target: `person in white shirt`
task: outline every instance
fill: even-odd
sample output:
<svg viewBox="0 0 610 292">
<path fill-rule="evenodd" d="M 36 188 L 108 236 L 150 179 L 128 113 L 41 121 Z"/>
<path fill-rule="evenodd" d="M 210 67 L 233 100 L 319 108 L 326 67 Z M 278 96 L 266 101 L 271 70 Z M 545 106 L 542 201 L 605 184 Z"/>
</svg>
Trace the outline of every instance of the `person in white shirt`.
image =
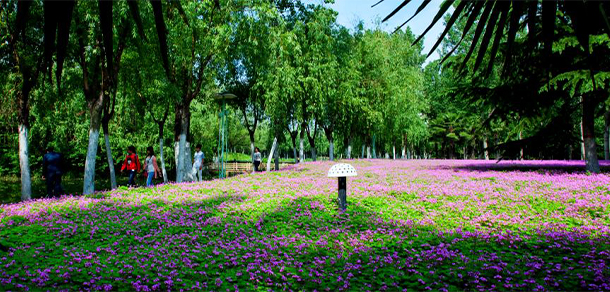
<svg viewBox="0 0 610 292">
<path fill-rule="evenodd" d="M 199 182 L 203 180 L 202 174 L 204 158 L 205 158 L 204 154 L 201 150 L 202 146 L 203 145 L 199 144 L 196 147 L 196 151 L 194 155 L 193 166 L 193 173 L 196 178 Z"/>
<path fill-rule="evenodd" d="M 253 161 L 255 170 L 255 172 L 258 172 L 259 171 L 259 167 L 261 163 L 261 159 L 262 160 L 260 151 L 258 147 L 256 147 L 255 150 L 253 157 Z"/>
<path fill-rule="evenodd" d="M 156 158 L 154 154 L 153 147 L 148 147 L 147 150 L 147 155 L 145 161 L 144 170 L 146 171 L 142 174 L 147 176 L 147 180 L 146 185 L 148 187 L 153 186 L 153 177 L 156 178 L 160 176 L 161 172 L 157 164 Z"/>
</svg>

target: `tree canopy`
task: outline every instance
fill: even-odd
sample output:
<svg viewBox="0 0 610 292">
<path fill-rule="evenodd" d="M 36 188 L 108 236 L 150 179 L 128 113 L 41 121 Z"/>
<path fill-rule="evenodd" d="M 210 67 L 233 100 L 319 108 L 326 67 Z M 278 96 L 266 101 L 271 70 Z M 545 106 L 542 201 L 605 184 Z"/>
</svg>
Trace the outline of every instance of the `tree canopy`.
<svg viewBox="0 0 610 292">
<path fill-rule="evenodd" d="M 40 171 L 42 150 L 50 145 L 65 153 L 72 175 L 84 177 L 84 194 L 102 188 L 116 187 L 116 179 L 108 186 L 95 185 L 95 177 L 113 177 L 127 145 L 136 145 L 139 152 L 152 145 L 161 156 L 166 180 L 189 181 L 192 145 L 202 144 L 206 159 L 212 160 L 217 153 L 220 108 L 213 98 L 218 93 L 232 93 L 238 97 L 228 104 L 229 150 L 247 161 L 257 146 L 267 154 L 274 147 L 278 157 L 299 162 L 307 159 L 368 158 L 465 158 L 498 159 L 583 158 L 589 171 L 598 172 L 597 156 L 610 157 L 608 142 L 608 92 L 609 84 L 607 3 L 587 1 L 444 1 L 430 25 L 444 20 L 445 29 L 430 51 L 439 50 L 444 59 L 427 61 L 419 38 L 406 27 L 391 33 L 381 27 L 343 26 L 337 23 L 337 12 L 324 5 L 305 4 L 298 1 L 265 1 L 261 0 L 170 2 L 13 1 L 2 1 L 0 20 L 0 86 L 4 92 L 0 109 L 0 174 L 20 175 L 23 182 Z M 411 1 L 405 1 L 387 16 L 392 17 Z M 22 199 L 28 199 L 31 192 L 24 183 Z M 423 1 L 416 14 L 429 5 L 430 1 Z M 603 143 L 605 151 L 594 147 Z"/>
</svg>

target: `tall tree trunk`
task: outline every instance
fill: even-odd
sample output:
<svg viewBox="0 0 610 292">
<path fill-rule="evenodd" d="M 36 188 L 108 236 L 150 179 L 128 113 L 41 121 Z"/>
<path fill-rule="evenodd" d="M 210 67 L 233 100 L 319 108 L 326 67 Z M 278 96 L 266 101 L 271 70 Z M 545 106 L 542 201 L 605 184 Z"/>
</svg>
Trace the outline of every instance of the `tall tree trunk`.
<svg viewBox="0 0 610 292">
<path fill-rule="evenodd" d="M 116 188 L 116 176 L 113 175 L 114 167 L 109 141 L 108 123 L 114 112 L 114 105 L 115 99 L 112 100 L 112 107 L 105 107 L 110 101 L 110 93 L 116 93 L 117 88 L 119 67 L 121 56 L 126 44 L 125 40 L 130 30 L 125 26 L 120 36 L 116 54 L 114 56 L 112 52 L 104 51 L 105 47 L 101 46 L 101 55 L 106 55 L 95 59 L 91 73 L 89 71 L 85 56 L 85 47 L 82 37 L 79 41 L 80 51 L 80 64 L 83 71 L 83 88 L 88 108 L 90 112 L 90 123 L 88 147 L 85 165 L 83 188 L 83 194 L 92 194 L 95 190 L 95 170 L 97 151 L 99 142 L 100 124 L 103 124 L 105 135 L 105 139 L 107 150 L 107 158 L 111 175 L 111 186 Z M 107 112 L 104 118 L 101 117 L 104 112 Z M 114 58 L 114 65 L 111 64 Z M 112 98 L 116 98 L 115 94 Z"/>
<path fill-rule="evenodd" d="M 317 151 L 315 143 L 315 137 L 311 137 L 308 132 L 308 140 L 310 145 L 310 149 L 312 161 L 317 161 Z"/>
<path fill-rule="evenodd" d="M 396 158 L 396 150 L 395 145 L 392 146 L 393 150 L 393 160 L 397 159 Z"/>
<path fill-rule="evenodd" d="M 297 162 L 298 164 L 298 158 L 297 154 L 296 141 L 297 135 L 291 135 L 291 140 L 292 144 L 293 156 L 296 164 Z"/>
<path fill-rule="evenodd" d="M 304 144 L 305 126 L 303 125 L 302 124 L 300 133 L 299 150 L 299 162 L 304 162 Z"/>
<path fill-rule="evenodd" d="M 332 129 L 327 130 L 325 129 L 324 129 L 326 137 L 329 142 L 329 159 L 330 161 L 334 161 L 334 141 L 332 133 Z"/>
<path fill-rule="evenodd" d="M 496 133 L 494 134 L 495 138 L 496 154 L 495 160 L 500 159 L 500 151 L 498 147 L 499 143 L 499 135 Z"/>
<path fill-rule="evenodd" d="M 610 160 L 610 110 L 607 110 L 604 114 L 604 160 Z"/>
<path fill-rule="evenodd" d="M 26 201 L 32 199 L 31 182 L 31 175 L 29 161 L 29 132 L 30 128 L 29 119 L 29 101 L 30 93 L 37 83 L 38 77 L 41 69 L 40 63 L 43 59 L 42 51 L 38 50 L 37 52 L 28 51 L 24 52 L 30 56 L 27 58 L 22 58 L 19 51 L 17 43 L 25 42 L 25 35 L 22 40 L 19 36 L 21 32 L 25 33 L 25 30 L 15 29 L 8 39 L 9 41 L 1 45 L 8 45 L 11 51 L 8 55 L 3 55 L 3 59 L 12 55 L 12 59 L 15 63 L 21 79 L 20 88 L 18 88 L 16 95 L 16 101 L 18 109 L 18 134 L 20 175 L 21 183 L 21 200 Z M 26 12 L 23 19 L 27 19 L 30 3 L 25 1 L 19 1 L 16 15 L 20 15 L 22 11 Z M 2 6 L 7 3 L 5 0 Z M 34 65 L 36 61 L 39 65 Z M 21 25 L 17 22 L 17 26 Z M 22 3 L 25 6 L 21 7 Z"/>
<path fill-rule="evenodd" d="M 485 160 L 489 160 L 488 142 L 487 137 L 486 136 L 483 140 L 484 157 Z"/>
<path fill-rule="evenodd" d="M 363 143 L 362 147 L 361 156 L 359 157 L 364 158 L 365 156 L 365 147 L 366 147 Z"/>
<path fill-rule="evenodd" d="M 269 154 L 266 171 L 270 171 L 271 167 L 271 162 L 275 151 L 277 146 L 277 137 L 275 137 L 273 142 L 271 150 Z"/>
<path fill-rule="evenodd" d="M 115 171 L 115 167 L 111 150 L 109 138 L 109 134 L 108 123 L 107 119 L 103 119 L 102 123 L 102 127 L 104 131 L 105 149 L 106 147 L 107 160 L 109 171 L 110 178 L 111 182 L 111 186 L 112 190 L 117 188 L 117 184 Z"/>
<path fill-rule="evenodd" d="M 371 159 L 372 158 L 371 155 L 371 147 L 367 145 L 366 150 L 366 157 L 367 159 Z"/>
<path fill-rule="evenodd" d="M 401 155 L 401 159 L 404 159 L 408 157 L 405 157 L 406 153 L 406 149 L 405 145 L 402 146 Z"/>
<path fill-rule="evenodd" d="M 463 150 L 463 160 L 466 160 L 467 158 L 467 147 L 468 146 L 464 145 Z"/>
<path fill-rule="evenodd" d="M 372 144 L 372 158 L 375 159 L 377 158 L 376 151 L 376 137 L 377 136 L 373 135 Z"/>
<path fill-rule="evenodd" d="M 167 111 L 165 117 L 163 120 L 162 120 L 158 122 L 159 132 L 159 157 L 161 165 L 161 169 L 163 177 L 164 183 L 168 183 L 168 178 L 164 160 L 164 140 L 163 142 L 165 118 L 167 117 Z"/>
<path fill-rule="evenodd" d="M 168 182 L 168 178 L 166 169 L 164 161 L 164 145 L 163 138 L 159 138 L 159 157 L 161 165 L 161 167 L 164 183 L 166 183 Z"/>
<path fill-rule="evenodd" d="M 186 172 L 187 166 L 187 137 L 189 133 L 189 123 L 190 113 L 187 105 L 184 104 L 187 99 L 186 96 L 181 103 L 182 104 L 177 105 L 175 111 L 176 111 L 175 136 L 175 141 L 178 142 L 178 148 L 176 152 L 176 182 L 181 183 L 188 179 L 188 174 L 190 171 Z"/>
<path fill-rule="evenodd" d="M 254 141 L 251 141 L 250 143 L 251 157 L 253 160 L 254 154 L 255 145 L 254 147 Z"/>
<path fill-rule="evenodd" d="M 22 90 L 18 92 L 17 99 L 19 110 L 19 123 L 18 127 L 19 135 L 19 158 L 21 182 L 21 200 L 24 201 L 30 200 L 32 195 L 31 188 L 31 177 L 29 161 L 29 143 L 28 139 L 29 129 L 29 95 L 32 85 L 28 80 L 30 78 L 23 76 L 24 80 L 22 86 Z"/>
<path fill-rule="evenodd" d="M 315 130 L 313 137 L 308 131 L 308 140 L 310 145 L 310 149 L 312 161 L 316 161 L 317 159 L 317 151 L 315 143 Z"/>
<path fill-rule="evenodd" d="M 275 170 L 278 171 L 279 171 L 279 146 L 278 144 L 276 151 L 274 153 L 274 160 Z"/>
<path fill-rule="evenodd" d="M 255 144 L 254 145 L 255 139 L 255 132 L 248 129 L 250 141 L 251 158 L 251 162 L 255 161 L 254 160 L 254 156 Z M 254 165 L 252 162 L 252 171 L 254 171 Z"/>
<path fill-rule="evenodd" d="M 450 155 L 450 159 L 454 159 L 456 157 L 454 156 L 456 151 L 455 150 L 455 144 L 453 140 L 451 140 L 449 150 Z"/>
<path fill-rule="evenodd" d="M 101 115 L 105 100 L 104 99 L 103 93 L 100 93 L 98 99 L 90 103 L 90 116 L 89 138 L 84 172 L 83 195 L 92 194 L 95 190 L 94 181 L 95 183 L 95 165 L 100 131 Z"/>
<path fill-rule="evenodd" d="M 28 127 L 26 123 L 20 122 L 18 127 L 19 131 L 19 160 L 20 164 L 21 186 L 21 200 L 26 201 L 31 199 L 31 177 L 29 164 L 28 137 Z"/>
<path fill-rule="evenodd" d="M 583 117 L 582 115 L 580 124 L 581 136 L 581 143 L 580 160 L 586 160 L 585 155 L 586 150 L 585 149 L 584 129 L 584 111 L 583 113 Z M 582 103 L 582 99 L 581 97 L 581 101 Z"/>
<path fill-rule="evenodd" d="M 595 95 L 593 94 L 585 94 L 583 97 L 583 113 L 582 124 L 585 155 L 586 166 L 586 170 L 595 173 L 600 173 L 600 168 L 596 148 L 594 125 L 595 119 L 595 114 L 596 102 L 594 101 Z"/>
<path fill-rule="evenodd" d="M 177 161 L 176 176 L 176 182 L 180 183 L 184 181 L 185 173 L 184 174 L 185 164 L 185 158 L 184 158 L 186 150 L 186 134 L 182 133 L 180 133 L 179 137 L 178 146 L 178 150 L 176 156 Z"/>
<path fill-rule="evenodd" d="M 179 161 L 178 157 L 179 153 L 179 140 L 174 142 L 174 165 L 176 169 L 176 178 L 177 178 L 179 167 L 178 169 Z"/>
<path fill-rule="evenodd" d="M 476 142 L 472 145 L 471 150 L 470 158 L 473 159 L 477 159 L 476 150 Z"/>
<path fill-rule="evenodd" d="M 519 159 L 519 160 L 523 160 L 524 158 L 524 150 L 523 146 L 520 146 Z M 518 133 L 518 138 L 521 142 L 522 138 L 522 133 L 521 129 Z"/>
<path fill-rule="evenodd" d="M 190 141 L 186 140 L 185 147 L 184 155 L 182 157 L 184 160 L 183 167 L 184 165 L 183 176 L 183 182 L 190 182 L 194 181 L 194 177 L 192 169 L 192 157 Z"/>
<path fill-rule="evenodd" d="M 347 152 L 346 157 L 347 159 L 351 159 L 352 145 L 352 141 L 351 136 L 348 140 Z"/>
</svg>

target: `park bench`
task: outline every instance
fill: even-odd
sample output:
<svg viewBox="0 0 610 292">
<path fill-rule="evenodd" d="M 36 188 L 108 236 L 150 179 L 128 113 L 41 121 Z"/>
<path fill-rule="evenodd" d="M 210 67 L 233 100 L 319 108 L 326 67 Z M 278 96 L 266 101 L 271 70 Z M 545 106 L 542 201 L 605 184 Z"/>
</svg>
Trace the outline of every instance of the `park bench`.
<svg viewBox="0 0 610 292">
<path fill-rule="evenodd" d="M 230 161 L 225 163 L 225 167 L 227 176 L 229 176 L 244 173 L 249 173 L 253 172 L 253 165 L 251 162 L 241 161 Z M 211 162 L 205 164 L 207 171 L 213 171 L 218 172 L 220 168 L 219 163 Z"/>
<path fill-rule="evenodd" d="M 244 163 L 245 162 L 228 162 L 225 164 L 227 176 L 231 176 L 233 174 L 249 173 L 253 172 L 253 164 L 248 162 Z"/>
<path fill-rule="evenodd" d="M 225 167 L 227 175 L 228 176 L 245 173 L 253 173 L 253 164 L 248 161 L 228 161 L 225 163 Z M 204 164 L 208 171 L 218 172 L 220 167 L 219 163 L 209 162 Z M 266 164 L 262 162 L 259 166 L 259 171 L 266 171 Z M 284 163 L 280 163 L 280 168 L 282 168 L 293 163 L 288 163 L 282 162 Z"/>
</svg>

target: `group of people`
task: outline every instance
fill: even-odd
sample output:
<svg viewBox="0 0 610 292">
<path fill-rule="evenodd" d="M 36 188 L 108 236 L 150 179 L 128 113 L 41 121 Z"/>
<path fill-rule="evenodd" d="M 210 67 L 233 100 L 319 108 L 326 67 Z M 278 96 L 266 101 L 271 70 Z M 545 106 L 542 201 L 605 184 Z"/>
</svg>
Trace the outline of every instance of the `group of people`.
<svg viewBox="0 0 610 292">
<path fill-rule="evenodd" d="M 142 167 L 134 145 L 127 148 L 127 154 L 121 167 L 121 173 L 128 173 L 128 186 L 135 186 L 135 180 L 138 173 L 140 173 L 147 178 L 145 186 L 149 187 L 153 185 L 153 179 L 164 176 L 158 166 L 153 147 L 147 147 L 144 166 Z M 53 147 L 48 147 L 43 158 L 43 171 L 42 178 L 46 181 L 47 195 L 50 197 L 60 197 L 64 192 L 61 182 L 62 175 L 65 167 L 63 158 L 61 154 L 54 151 Z M 201 149 L 203 145 L 197 144 L 192 169 L 194 177 L 199 181 L 203 181 L 204 154 Z"/>
<path fill-rule="evenodd" d="M 146 178 L 146 186 L 149 187 L 153 185 L 153 179 L 164 176 L 158 166 L 153 147 L 147 147 L 145 162 L 143 167 L 142 167 L 134 145 L 127 148 L 127 154 L 121 167 L 121 172 L 128 174 L 128 186 L 135 186 L 135 180 L 138 173 L 141 173 Z M 43 178 L 46 182 L 47 191 L 47 195 L 51 197 L 57 197 L 62 195 L 64 191 L 61 185 L 61 178 L 65 167 L 62 155 L 54 151 L 53 147 L 47 147 L 46 153 L 43 157 Z M 195 149 L 192 169 L 192 173 L 196 181 L 203 182 L 203 171 L 205 155 L 202 151 L 202 145 L 198 144 Z M 258 173 L 262 159 L 261 153 L 258 147 L 256 147 L 252 158 L 255 171 Z"/>
<path fill-rule="evenodd" d="M 140 162 L 135 150 L 135 146 L 128 146 L 128 153 L 121 168 L 121 172 L 127 171 L 129 174 L 128 186 L 135 186 L 135 178 L 137 173 L 141 172 Z M 163 176 L 157 164 L 157 160 L 154 154 L 153 147 L 147 147 L 147 154 L 142 172 L 143 176 L 147 177 L 146 186 L 149 187 L 153 185 L 153 178 L 157 178 Z M 202 181 L 203 179 L 204 154 L 201 150 L 202 144 L 197 144 L 192 167 L 193 175 L 197 181 Z"/>
<path fill-rule="evenodd" d="M 128 154 L 126 156 L 121 168 L 121 172 L 123 173 L 127 171 L 129 176 L 128 183 L 129 186 L 134 186 L 135 182 L 136 174 L 142 172 L 143 176 L 147 177 L 146 185 L 147 187 L 152 186 L 152 182 L 153 178 L 157 178 L 162 175 L 157 163 L 156 156 L 155 158 L 153 147 L 147 147 L 147 155 L 145 159 L 145 163 L 142 169 L 139 158 L 137 154 L 134 146 L 129 146 L 127 150 Z"/>
</svg>

